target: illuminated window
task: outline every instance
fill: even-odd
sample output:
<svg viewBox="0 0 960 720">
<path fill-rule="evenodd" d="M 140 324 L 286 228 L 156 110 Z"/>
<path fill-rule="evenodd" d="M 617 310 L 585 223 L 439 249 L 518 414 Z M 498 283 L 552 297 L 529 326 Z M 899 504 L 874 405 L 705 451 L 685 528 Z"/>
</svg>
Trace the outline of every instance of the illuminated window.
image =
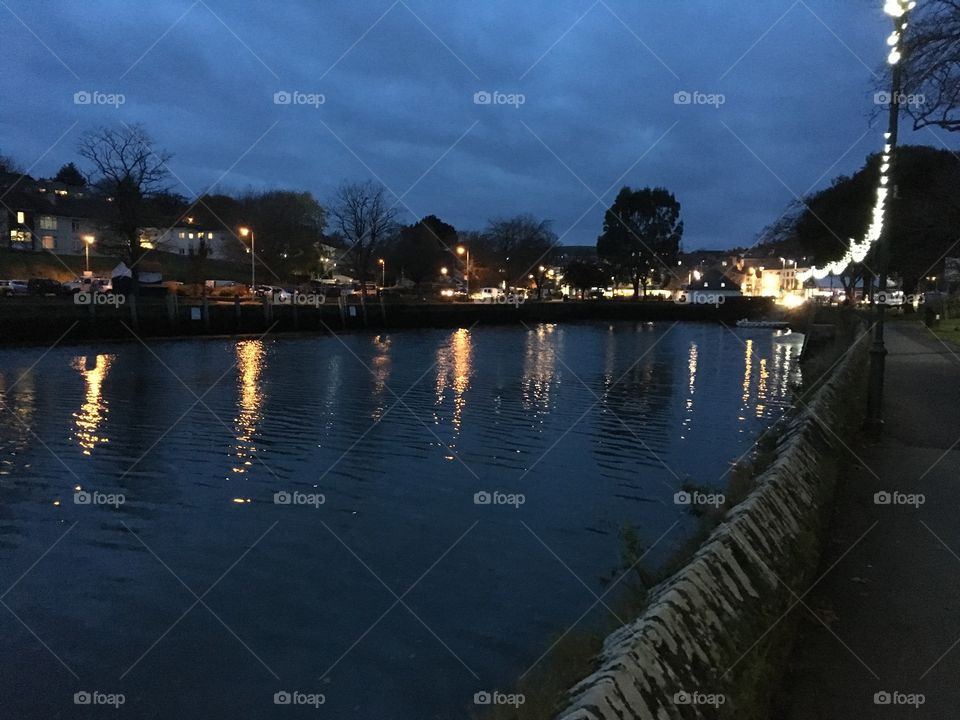
<svg viewBox="0 0 960 720">
<path fill-rule="evenodd" d="M 212 232 L 208 232 L 207 234 L 207 238 L 211 240 L 213 239 L 213 234 Z"/>
<path fill-rule="evenodd" d="M 48 250 L 54 250 L 56 246 L 55 239 L 52 235 L 43 235 L 42 238 L 42 245 L 43 249 Z"/>
<path fill-rule="evenodd" d="M 39 228 L 43 230 L 57 230 L 57 221 L 56 217 L 52 216 L 41 215 L 39 218 Z"/>
<path fill-rule="evenodd" d="M 26 220 L 25 219 L 25 214 L 23 211 L 19 211 L 15 214 L 17 215 L 17 224 L 25 224 Z"/>
<path fill-rule="evenodd" d="M 185 237 L 185 233 L 183 232 L 179 232 L 179 237 L 180 239 L 184 239 Z"/>
<path fill-rule="evenodd" d="M 28 231 L 14 229 L 10 231 L 10 239 L 11 243 L 24 244 L 29 244 L 31 241 L 30 235 Z"/>
<path fill-rule="evenodd" d="M 192 232 L 188 234 L 189 239 L 193 239 L 194 237 L 194 232 L 193 234 Z"/>
</svg>

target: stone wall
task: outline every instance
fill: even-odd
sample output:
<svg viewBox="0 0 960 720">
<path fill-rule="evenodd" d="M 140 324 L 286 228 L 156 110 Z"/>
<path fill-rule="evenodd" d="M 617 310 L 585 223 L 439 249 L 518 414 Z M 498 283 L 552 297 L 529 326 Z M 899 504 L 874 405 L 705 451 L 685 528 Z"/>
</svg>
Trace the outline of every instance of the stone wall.
<svg viewBox="0 0 960 720">
<path fill-rule="evenodd" d="M 774 463 L 758 478 L 755 490 L 716 528 L 686 566 L 652 591 L 646 611 L 636 620 L 611 634 L 605 641 L 598 670 L 574 687 L 559 720 L 711 718 L 761 718 L 769 691 L 779 674 L 791 622 L 804 610 L 801 600 L 816 578 L 822 537 L 828 523 L 835 475 L 836 435 L 863 375 L 868 344 L 863 340 L 851 349 L 829 377 L 785 424 Z"/>
</svg>

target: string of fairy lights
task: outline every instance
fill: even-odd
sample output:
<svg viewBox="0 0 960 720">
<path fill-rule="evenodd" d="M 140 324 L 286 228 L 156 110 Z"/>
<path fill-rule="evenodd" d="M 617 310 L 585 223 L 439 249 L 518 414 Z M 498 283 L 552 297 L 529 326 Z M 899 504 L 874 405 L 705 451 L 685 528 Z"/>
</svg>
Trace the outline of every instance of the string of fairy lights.
<svg viewBox="0 0 960 720">
<path fill-rule="evenodd" d="M 820 280 L 832 274 L 841 275 L 850 264 L 863 262 L 874 244 L 882 237 L 886 213 L 886 202 L 889 192 L 889 188 L 892 153 L 891 135 L 887 131 L 880 169 L 880 177 L 870 223 L 864 237 L 859 240 L 851 238 L 848 250 L 842 258 L 822 266 L 817 266 L 797 272 L 797 279 L 804 282 L 810 278 Z M 900 22 L 888 38 L 887 43 L 891 50 L 888 57 L 888 63 L 892 66 L 896 65 L 902 60 L 902 32 L 907 26 L 907 22 Z M 916 7 L 916 0 L 887 0 L 883 10 L 889 16 L 900 19 Z M 891 98 L 891 102 L 897 102 L 898 98 Z"/>
</svg>

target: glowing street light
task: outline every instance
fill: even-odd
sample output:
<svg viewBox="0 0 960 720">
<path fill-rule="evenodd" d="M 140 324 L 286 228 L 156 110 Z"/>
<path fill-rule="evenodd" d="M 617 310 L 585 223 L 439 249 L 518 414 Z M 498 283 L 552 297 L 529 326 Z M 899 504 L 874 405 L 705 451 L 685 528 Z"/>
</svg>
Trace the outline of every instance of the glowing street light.
<svg viewBox="0 0 960 720">
<path fill-rule="evenodd" d="M 385 258 L 381 258 L 377 261 L 381 267 L 382 273 L 381 288 L 385 286 Z"/>
<path fill-rule="evenodd" d="M 250 237 L 251 245 L 249 251 L 251 255 L 251 292 L 254 292 L 256 287 L 255 278 L 255 233 L 250 227 L 239 227 L 239 234 L 244 238 Z"/>
<path fill-rule="evenodd" d="M 886 134 L 880 185 L 871 226 L 864 244 L 868 247 L 876 240 L 876 253 L 879 267 L 878 280 L 878 289 L 882 294 L 887 291 L 889 227 L 886 223 L 886 200 L 888 196 L 889 172 L 898 140 L 900 107 L 902 99 L 904 38 L 909 12 L 917 6 L 915 0 L 886 0 L 884 11 L 894 19 L 894 29 L 886 43 L 892 48 L 887 61 L 892 67 L 892 88 L 889 113 L 889 126 Z M 873 342 L 870 352 L 866 427 L 868 431 L 878 434 L 883 430 L 883 397 L 886 349 L 884 339 L 884 326 L 886 303 L 875 302 L 876 319 Z M 858 247 L 857 255 L 865 255 L 865 248 Z"/>
<path fill-rule="evenodd" d="M 90 264 L 89 255 L 90 247 L 95 241 L 95 236 L 91 235 L 85 235 L 81 237 L 85 246 L 86 270 L 88 274 L 90 271 Z"/>
<path fill-rule="evenodd" d="M 465 257 L 465 289 L 468 297 L 469 297 L 470 287 L 469 288 L 470 278 L 470 249 L 462 245 L 458 245 L 456 249 L 457 254 Z"/>
</svg>

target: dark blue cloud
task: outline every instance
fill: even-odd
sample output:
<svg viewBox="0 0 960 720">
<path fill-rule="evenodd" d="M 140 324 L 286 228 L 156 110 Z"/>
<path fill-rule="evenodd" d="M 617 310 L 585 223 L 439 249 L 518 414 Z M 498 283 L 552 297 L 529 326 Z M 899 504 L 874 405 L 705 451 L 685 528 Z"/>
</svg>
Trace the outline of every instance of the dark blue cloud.
<svg viewBox="0 0 960 720">
<path fill-rule="evenodd" d="M 434 0 L 258 3 L 217 0 L 134 3 L 112 0 L 79 3 L 8 0 L 0 15 L 6 53 L 0 80 L 0 149 L 42 174 L 73 158 L 78 133 L 99 123 L 143 122 L 160 145 L 172 151 L 178 191 L 188 195 L 208 188 L 303 187 L 325 200 L 340 180 L 376 177 L 402 198 L 404 213 L 439 215 L 459 228 L 480 228 L 488 218 L 526 211 L 551 219 L 566 243 L 593 243 L 604 211 L 621 184 L 667 186 L 684 204 L 687 247 L 745 245 L 797 195 L 855 169 L 882 141 L 882 127 L 870 128 L 872 74 L 883 62 L 888 24 L 879 2 L 656 0 L 438 2 Z M 73 104 L 75 91 L 124 94 L 120 107 Z M 524 95 L 523 105 L 474 104 L 474 94 L 482 91 Z M 323 105 L 274 104 L 277 91 L 323 94 Z M 723 94 L 723 105 L 675 104 L 676 92 Z M 915 138 L 906 141 L 938 143 L 928 132 Z"/>
</svg>

